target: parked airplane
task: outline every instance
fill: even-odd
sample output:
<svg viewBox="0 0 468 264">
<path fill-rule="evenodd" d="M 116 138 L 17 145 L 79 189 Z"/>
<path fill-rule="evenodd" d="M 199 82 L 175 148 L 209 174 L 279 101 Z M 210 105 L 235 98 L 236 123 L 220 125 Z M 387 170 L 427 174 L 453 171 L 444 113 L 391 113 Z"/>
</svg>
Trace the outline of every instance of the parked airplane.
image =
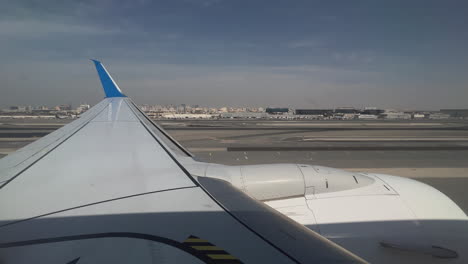
<svg viewBox="0 0 468 264">
<path fill-rule="evenodd" d="M 141 111 L 121 90 L 100 62 L 94 61 L 106 98 L 75 121 L 0 160 L 0 263 L 310 263 L 429 263 L 467 263 L 468 218 L 456 204 L 438 190 L 416 181 L 399 177 L 379 174 L 353 173 L 325 167 L 299 164 L 279 164 L 240 166 L 229 166 L 200 162 Z"/>
</svg>

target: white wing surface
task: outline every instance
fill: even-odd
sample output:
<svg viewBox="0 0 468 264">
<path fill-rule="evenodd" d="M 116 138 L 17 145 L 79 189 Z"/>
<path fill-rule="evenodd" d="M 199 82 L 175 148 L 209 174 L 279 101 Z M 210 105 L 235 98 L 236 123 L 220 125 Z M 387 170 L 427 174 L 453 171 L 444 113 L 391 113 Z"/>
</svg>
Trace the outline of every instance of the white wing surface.
<svg viewBox="0 0 468 264">
<path fill-rule="evenodd" d="M 131 100 L 125 96 L 100 62 L 94 62 L 107 97 L 75 121 L 16 152 L 0 160 L 0 263 L 232 263 L 350 263 L 363 262 L 358 257 L 251 198 L 224 181 L 190 174 L 178 160 L 190 158 L 190 154 L 141 112 Z"/>
</svg>

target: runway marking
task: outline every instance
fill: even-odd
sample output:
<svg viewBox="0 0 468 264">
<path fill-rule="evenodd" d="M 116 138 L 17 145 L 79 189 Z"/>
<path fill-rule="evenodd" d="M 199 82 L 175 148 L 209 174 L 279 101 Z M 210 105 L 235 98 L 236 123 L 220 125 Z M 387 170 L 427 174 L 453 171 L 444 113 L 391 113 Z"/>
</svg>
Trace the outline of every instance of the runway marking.
<svg viewBox="0 0 468 264">
<path fill-rule="evenodd" d="M 227 150 L 227 148 L 189 148 L 187 149 L 191 152 L 226 152 Z"/>
<path fill-rule="evenodd" d="M 250 146 L 244 146 L 236 147 L 238 146 L 227 147 L 227 152 L 242 152 L 246 151 L 255 152 L 260 151 L 264 152 L 281 151 L 448 151 L 446 150 L 455 151 L 464 151 L 468 150 L 468 145 L 457 144 L 447 145 L 424 145 L 412 146 L 405 144 L 406 145 L 382 146 L 365 146 L 361 145 L 351 146 L 347 146 L 343 145 L 339 146 L 328 145 L 316 146 Z"/>
<path fill-rule="evenodd" d="M 468 141 L 468 137 L 420 137 L 416 136 L 410 137 L 411 136 L 402 137 L 380 136 L 382 137 L 355 136 L 353 137 L 304 137 L 300 139 L 301 141 L 314 142 L 314 141 L 321 142 L 366 142 L 370 141 L 375 142 L 418 142 L 433 142 L 456 141 Z"/>
<path fill-rule="evenodd" d="M 39 139 L 39 137 L 31 138 L 16 138 L 12 137 L 14 138 L 0 138 L 0 142 L 32 142 L 38 139 Z"/>
<path fill-rule="evenodd" d="M 17 150 L 17 148 L 0 148 L 0 154 L 4 155 L 8 155 L 8 154 L 13 152 Z"/>
</svg>

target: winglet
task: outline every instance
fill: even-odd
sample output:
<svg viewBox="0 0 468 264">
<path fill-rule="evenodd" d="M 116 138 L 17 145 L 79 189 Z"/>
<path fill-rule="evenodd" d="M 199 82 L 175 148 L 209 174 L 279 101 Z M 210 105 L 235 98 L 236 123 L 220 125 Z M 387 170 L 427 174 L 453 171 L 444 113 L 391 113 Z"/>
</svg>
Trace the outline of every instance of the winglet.
<svg viewBox="0 0 468 264">
<path fill-rule="evenodd" d="M 106 96 L 107 97 L 126 97 L 112 78 L 101 62 L 93 59 L 91 59 L 94 63 L 99 77 Z"/>
</svg>

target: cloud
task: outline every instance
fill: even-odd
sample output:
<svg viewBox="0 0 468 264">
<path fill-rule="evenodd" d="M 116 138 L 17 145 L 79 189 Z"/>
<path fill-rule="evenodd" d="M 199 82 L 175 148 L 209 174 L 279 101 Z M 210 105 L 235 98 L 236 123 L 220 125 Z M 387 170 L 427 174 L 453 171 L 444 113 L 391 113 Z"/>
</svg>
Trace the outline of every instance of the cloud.
<svg viewBox="0 0 468 264">
<path fill-rule="evenodd" d="M 156 104 L 176 104 L 183 103 L 218 106 L 227 105 L 263 105 L 308 106 L 311 98 L 315 98 L 315 102 L 321 102 L 322 107 L 329 106 L 330 101 L 329 95 L 338 91 L 346 91 L 350 86 L 344 79 L 356 81 L 366 78 L 370 74 L 359 72 L 350 72 L 312 65 L 305 65 L 297 67 L 251 66 L 210 66 L 171 64 L 150 64 L 142 62 L 128 62 L 111 60 L 103 62 L 125 93 L 139 103 Z M 4 71 L 0 71 L 0 79 L 4 80 L 0 105 L 5 106 L 12 104 L 41 104 L 54 105 L 66 102 L 83 102 L 96 103 L 101 97 L 101 89 L 92 64 L 85 59 L 76 63 L 64 62 L 32 62 L 25 65 L 19 62 L 11 65 Z M 360 82 L 361 86 L 367 86 L 367 84 Z"/>
<path fill-rule="evenodd" d="M 39 37 L 46 38 L 51 37 L 51 35 L 107 35 L 120 33 L 119 29 L 110 29 L 84 24 L 75 24 L 52 21 L 34 20 L 0 20 L 0 36 L 4 37 L 35 38 Z"/>
<path fill-rule="evenodd" d="M 330 98 L 331 95 L 341 98 L 340 93 L 348 93 L 371 86 L 369 83 L 379 73 L 354 71 L 314 65 L 308 65 L 284 67 L 270 66 L 237 66 L 233 67 L 223 66 L 177 65 L 155 64 L 133 64 L 131 65 L 111 65 L 110 71 L 122 80 L 122 87 L 129 96 L 139 103 L 157 104 L 175 104 L 184 103 L 219 106 L 226 105 L 277 105 L 303 107 L 310 106 L 311 98 L 315 98 L 315 107 L 331 107 L 335 99 Z M 132 87 L 127 91 L 125 87 Z M 367 79 L 369 82 L 361 81 Z"/>
<path fill-rule="evenodd" d="M 292 5 L 286 1 L 228 1 L 208 0 L 138 1 L 90 0 L 64 1 L 19 0 L 2 2 L 0 12 L 0 104 L 60 104 L 69 100 L 95 102 L 101 97 L 99 83 L 87 58 L 98 58 L 104 61 L 114 76 L 137 102 L 148 103 L 178 102 L 179 97 L 189 104 L 227 104 L 234 101 L 245 104 L 272 104 L 291 105 L 305 103 L 329 105 L 353 105 L 371 101 L 374 105 L 403 103 L 410 106 L 439 105 L 466 107 L 467 88 L 466 67 L 466 31 L 461 22 L 466 16 L 461 8 L 435 8 L 423 16 L 405 8 L 388 8 L 364 4 L 359 9 L 353 4 L 340 5 L 300 1 Z M 453 18 L 448 20 L 443 12 L 447 12 Z M 420 43 L 433 43 L 428 48 Z M 428 97 L 421 101 L 422 94 Z"/>
<path fill-rule="evenodd" d="M 324 42 L 320 40 L 309 39 L 305 40 L 298 40 L 289 42 L 286 46 L 293 49 L 304 48 L 315 48 L 323 46 Z"/>
<path fill-rule="evenodd" d="M 337 62 L 344 63 L 363 63 L 368 64 L 374 62 L 376 59 L 376 54 L 373 52 L 367 51 L 369 52 L 360 52 L 352 51 L 350 52 L 332 52 L 331 54 L 331 58 Z"/>
<path fill-rule="evenodd" d="M 222 0 L 183 0 L 188 3 L 205 7 L 208 7 L 213 6 L 222 2 Z"/>
</svg>

